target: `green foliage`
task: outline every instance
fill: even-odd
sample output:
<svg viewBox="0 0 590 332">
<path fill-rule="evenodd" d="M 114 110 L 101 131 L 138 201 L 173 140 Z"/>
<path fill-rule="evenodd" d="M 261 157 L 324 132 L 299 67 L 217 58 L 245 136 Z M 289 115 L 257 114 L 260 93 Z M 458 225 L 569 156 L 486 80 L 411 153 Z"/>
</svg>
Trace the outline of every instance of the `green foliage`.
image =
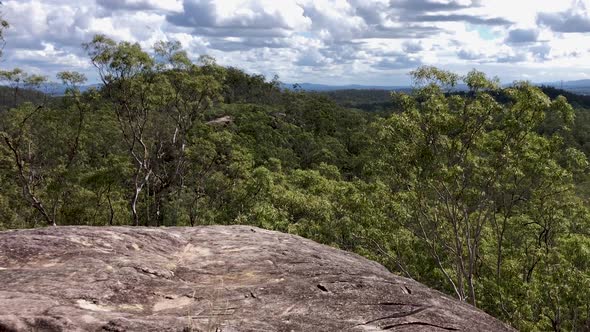
<svg viewBox="0 0 590 332">
<path fill-rule="evenodd" d="M 398 104 L 403 111 L 377 123 L 377 154 L 382 161 L 369 166 L 374 178 L 386 181 L 399 204 L 409 208 L 408 213 L 393 222 L 406 229 L 422 243 L 423 254 L 431 257 L 431 266 L 437 268 L 441 274 L 424 271 L 408 263 L 409 274 L 430 284 L 442 279 L 447 281 L 444 289 L 467 301 L 511 322 L 522 330 L 564 329 L 564 324 L 584 324 L 588 317 L 570 316 L 565 320 L 563 311 L 584 312 L 586 306 L 578 300 L 560 300 L 577 294 L 565 287 L 558 287 L 550 294 L 546 293 L 558 278 L 548 282 L 546 275 L 556 276 L 560 266 L 571 266 L 568 256 L 559 254 L 561 240 L 572 237 L 586 244 L 589 239 L 571 228 L 572 222 L 586 213 L 584 204 L 575 195 L 574 175 L 584 173 L 588 165 L 587 159 L 577 150 L 564 146 L 563 140 L 557 133 L 547 137 L 537 132 L 547 115 L 557 115 L 563 122 L 565 131 L 573 120 L 573 110 L 563 98 L 549 99 L 541 90 L 526 83 L 517 83 L 503 92 L 510 100 L 500 104 L 492 94 L 498 87 L 496 82 L 488 80 L 481 73 L 471 72 L 463 79 L 472 93 L 461 95 L 445 93 L 439 85 L 454 86 L 457 82 L 457 76 L 432 68 L 423 68 L 413 73 L 422 84 L 412 95 L 397 95 Z"/>
<path fill-rule="evenodd" d="M 17 70 L 0 72 L 6 83 L 9 98 L 0 114 L 0 222 L 1 229 L 59 225 L 114 225 L 185 226 L 217 224 L 247 224 L 297 234 L 377 260 L 396 273 L 411 277 L 478 307 L 524 331 L 551 330 L 582 330 L 590 328 L 588 301 L 590 285 L 590 223 L 588 173 L 587 111 L 572 108 L 565 97 L 547 96 L 543 90 L 521 81 L 506 89 L 476 70 L 462 76 L 432 67 L 422 67 L 413 72 L 416 85 L 412 93 L 394 93 L 388 113 L 371 114 L 339 106 L 324 94 L 282 91 L 277 77 L 269 81 L 258 75 L 249 75 L 239 69 L 220 67 L 210 56 L 191 61 L 178 42 L 158 42 L 151 53 L 134 44 L 97 36 L 85 47 L 104 85 L 83 93 L 79 89 L 86 79 L 80 73 L 64 72 L 57 76 L 68 88 L 64 97 L 51 100 L 28 98 L 26 87 L 41 83 L 42 79 Z M 463 83 L 468 91 L 453 91 Z M 381 97 L 375 92 L 368 99 Z"/>
</svg>

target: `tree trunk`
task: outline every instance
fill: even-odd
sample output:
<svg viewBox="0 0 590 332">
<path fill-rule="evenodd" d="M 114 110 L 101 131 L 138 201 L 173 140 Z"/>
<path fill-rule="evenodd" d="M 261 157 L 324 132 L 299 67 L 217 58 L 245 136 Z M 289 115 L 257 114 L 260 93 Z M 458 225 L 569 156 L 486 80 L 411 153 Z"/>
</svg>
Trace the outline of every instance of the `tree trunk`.
<svg viewBox="0 0 590 332">
<path fill-rule="evenodd" d="M 139 226 L 139 219 L 137 209 L 137 203 L 140 191 L 140 189 L 136 188 L 136 189 L 130 204 L 132 212 L 134 226 Z"/>
<path fill-rule="evenodd" d="M 113 224 L 114 214 L 114 210 L 112 204 L 110 196 L 111 187 L 110 183 L 107 192 L 107 200 L 109 207 L 110 214 L 109 217 L 109 223 L 108 223 L 111 227 Z"/>
</svg>

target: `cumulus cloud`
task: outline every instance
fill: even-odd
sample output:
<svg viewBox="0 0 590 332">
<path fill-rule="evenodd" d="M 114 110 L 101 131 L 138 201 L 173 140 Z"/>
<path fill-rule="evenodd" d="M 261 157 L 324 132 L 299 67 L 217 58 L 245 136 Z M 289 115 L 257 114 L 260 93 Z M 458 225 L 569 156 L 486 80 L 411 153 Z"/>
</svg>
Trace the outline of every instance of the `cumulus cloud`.
<svg viewBox="0 0 590 332">
<path fill-rule="evenodd" d="M 213 49 L 229 52 L 247 50 L 259 48 L 285 48 L 290 46 L 287 40 L 280 38 L 270 38 L 248 37 L 224 37 L 222 38 L 211 38 L 209 41 L 209 47 Z"/>
<path fill-rule="evenodd" d="M 384 20 L 390 4 L 386 1 L 374 1 L 374 2 L 363 0 L 350 0 L 349 2 L 354 10 L 354 14 L 362 18 L 369 25 L 380 25 Z"/>
<path fill-rule="evenodd" d="M 430 38 L 445 32 L 445 30 L 434 26 L 423 26 L 411 24 L 409 25 L 377 26 L 370 30 L 366 30 L 357 36 L 361 39 L 367 38 L 384 39 L 409 39 L 413 40 Z"/>
<path fill-rule="evenodd" d="M 588 11 L 587 4 L 581 0 L 576 0 L 568 10 L 560 12 L 543 12 L 538 14 L 537 19 L 537 24 L 548 27 L 556 32 L 567 33 L 585 33 L 590 32 L 590 14 Z"/>
<path fill-rule="evenodd" d="M 464 22 L 472 24 L 491 25 L 510 25 L 514 23 L 503 18 L 494 17 L 492 18 L 482 17 L 471 15 L 450 14 L 448 15 L 424 15 L 415 17 L 410 19 L 411 21 L 428 22 Z"/>
<path fill-rule="evenodd" d="M 318 0 L 320 1 L 309 1 L 301 3 L 304 12 L 304 16 L 310 20 L 311 24 L 311 30 L 319 37 L 331 41 L 343 41 L 358 38 L 364 33 L 369 30 L 369 26 L 363 17 L 357 15 L 355 9 L 349 2 L 345 1 Z"/>
<path fill-rule="evenodd" d="M 542 61 L 550 59 L 550 54 L 552 49 L 550 45 L 546 44 L 542 44 L 540 45 L 531 47 L 529 50 L 532 54 L 538 61 Z"/>
<path fill-rule="evenodd" d="M 405 58 L 401 58 L 391 59 L 384 59 L 378 62 L 373 68 L 388 70 L 396 70 L 405 69 L 410 70 L 419 66 L 423 63 L 418 60 L 409 58 Z"/>
<path fill-rule="evenodd" d="M 386 70 L 395 70 L 406 69 L 410 70 L 419 66 L 423 64 L 422 60 L 418 57 L 414 55 L 409 55 L 393 51 L 387 54 L 379 61 L 373 65 L 374 68 Z"/>
<path fill-rule="evenodd" d="M 311 50 L 302 53 L 296 61 L 296 65 L 310 67 L 322 67 L 327 65 L 330 63 L 329 59 L 325 57 L 317 50 Z"/>
<path fill-rule="evenodd" d="M 423 45 L 419 42 L 415 41 L 407 41 L 403 43 L 403 51 L 407 53 L 417 53 L 424 50 L 424 49 Z"/>
<path fill-rule="evenodd" d="M 244 29 L 261 31 L 268 30 L 292 30 L 296 28 L 303 28 L 311 22 L 303 16 L 303 9 L 294 2 L 279 2 L 266 0 L 252 1 L 229 1 L 203 0 L 184 0 L 182 12 L 166 16 L 169 22 L 176 25 L 194 28 L 216 28 L 222 31 L 232 31 L 236 29 Z"/>
<path fill-rule="evenodd" d="M 471 50 L 466 49 L 462 49 L 457 52 L 457 56 L 461 59 L 466 60 L 481 60 L 479 59 L 485 58 L 485 55 L 481 53 Z"/>
<path fill-rule="evenodd" d="M 181 1 L 177 0 L 168 0 L 164 1 L 154 0 L 96 0 L 97 4 L 106 9 L 113 10 L 159 10 L 159 9 L 176 11 L 182 9 Z"/>
<path fill-rule="evenodd" d="M 444 1 L 422 0 L 392 0 L 390 16 L 402 21 L 418 23 L 427 22 L 463 22 L 473 24 L 491 25 L 491 26 L 509 25 L 513 23 L 505 18 L 497 17 L 488 17 L 487 15 L 475 14 L 469 14 L 464 11 L 481 7 L 481 1 Z"/>
<path fill-rule="evenodd" d="M 470 1 L 466 2 L 454 1 L 444 1 L 422 0 L 393 0 L 391 5 L 408 11 L 419 12 L 428 12 L 451 11 L 471 8 L 473 7 L 477 7 L 480 5 L 480 1 Z"/>
<path fill-rule="evenodd" d="M 14 41 L 16 46 L 25 49 L 32 48 L 39 49 L 44 42 L 53 42 L 69 46 L 78 45 L 86 36 L 85 30 L 89 27 L 92 16 L 88 7 L 73 8 L 66 5 L 52 5 L 38 2 L 28 1 L 20 2 L 12 1 L 6 3 L 3 9 L 4 17 L 11 23 L 13 27 L 5 32 L 9 46 Z"/>
<path fill-rule="evenodd" d="M 540 33 L 534 29 L 515 29 L 509 31 L 508 37 L 506 39 L 506 43 L 529 43 L 536 42 Z"/>
<path fill-rule="evenodd" d="M 6 35 L 4 67 L 18 66 L 51 76 L 60 69 L 85 71 L 92 78 L 92 70 L 80 44 L 89 40 L 97 33 L 103 33 L 115 39 L 136 42 L 148 50 L 157 40 L 179 40 L 195 60 L 201 54 L 213 55 L 221 64 L 236 66 L 249 71 L 268 75 L 279 74 L 285 82 L 314 81 L 320 83 L 361 83 L 384 85 L 400 84 L 409 78 L 403 73 L 425 63 L 458 70 L 470 70 L 474 62 L 500 76 L 510 72 L 509 80 L 517 78 L 519 70 L 533 76 L 541 63 L 546 73 L 563 73 L 566 68 L 575 68 L 578 73 L 589 67 L 590 50 L 579 47 L 590 44 L 590 35 L 569 33 L 590 31 L 589 0 L 576 0 L 572 4 L 546 0 L 413 0 L 79 0 L 3 0 L 2 14 L 13 25 Z"/>
<path fill-rule="evenodd" d="M 518 63 L 523 62 L 527 60 L 527 57 L 525 53 L 519 53 L 515 54 L 508 54 L 499 56 L 496 60 L 499 63 Z"/>
</svg>

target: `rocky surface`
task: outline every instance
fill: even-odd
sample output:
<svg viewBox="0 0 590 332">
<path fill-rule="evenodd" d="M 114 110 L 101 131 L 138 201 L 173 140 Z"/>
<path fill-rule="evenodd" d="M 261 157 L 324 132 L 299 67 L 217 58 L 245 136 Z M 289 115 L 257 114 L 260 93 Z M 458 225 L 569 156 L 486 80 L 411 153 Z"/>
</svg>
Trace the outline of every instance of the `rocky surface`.
<svg viewBox="0 0 590 332">
<path fill-rule="evenodd" d="M 466 304 L 455 301 L 414 281 L 393 275 L 380 265 L 355 255 L 318 244 L 300 237 L 243 226 L 212 226 L 189 228 L 111 228 L 65 227 L 0 232 L 0 331 L 383 331 L 512 331 L 508 327 L 490 316 Z"/>
</svg>

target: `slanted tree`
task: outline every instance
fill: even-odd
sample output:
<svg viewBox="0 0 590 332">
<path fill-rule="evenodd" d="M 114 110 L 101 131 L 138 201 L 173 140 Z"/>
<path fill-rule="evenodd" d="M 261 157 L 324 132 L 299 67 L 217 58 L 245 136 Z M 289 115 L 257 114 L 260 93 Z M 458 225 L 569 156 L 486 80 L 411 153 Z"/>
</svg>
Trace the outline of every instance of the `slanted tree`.
<svg viewBox="0 0 590 332">
<path fill-rule="evenodd" d="M 84 116 L 88 106 L 81 100 L 77 85 L 85 81 L 85 77 L 79 73 L 65 72 L 57 75 L 69 87 L 64 100 L 74 99 L 74 103 L 62 111 L 53 109 L 44 104 L 36 105 L 29 103 L 25 103 L 4 113 L 0 130 L 4 153 L 10 161 L 16 179 L 22 191 L 22 197 L 35 209 L 40 213 L 47 224 L 56 226 L 59 209 L 63 203 L 63 196 L 68 187 L 66 179 L 74 166 L 79 150 L 79 139 L 82 131 Z M 45 81 L 44 77 L 27 74 L 19 70 L 14 70 L 4 77 L 8 79 L 13 79 L 13 87 L 16 95 L 22 82 L 28 87 L 38 85 Z M 56 126 L 62 126 L 67 125 L 58 131 Z"/>
</svg>

